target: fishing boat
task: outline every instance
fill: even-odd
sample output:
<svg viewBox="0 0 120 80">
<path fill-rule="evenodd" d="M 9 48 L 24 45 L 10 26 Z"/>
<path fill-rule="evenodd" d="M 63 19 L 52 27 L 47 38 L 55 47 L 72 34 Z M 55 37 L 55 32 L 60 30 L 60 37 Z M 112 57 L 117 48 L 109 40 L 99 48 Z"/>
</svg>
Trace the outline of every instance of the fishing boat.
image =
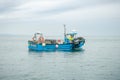
<svg viewBox="0 0 120 80">
<path fill-rule="evenodd" d="M 41 33 L 35 33 L 33 39 L 34 40 L 29 40 L 28 42 L 28 46 L 29 50 L 40 51 L 56 50 L 70 50 L 68 51 L 73 50 L 74 50 L 82 48 L 83 44 L 84 46 L 85 40 L 83 37 L 77 37 L 77 33 L 75 32 L 66 33 L 66 28 L 64 25 L 64 40 L 62 41 L 63 40 L 49 39 L 45 39 L 43 38 L 43 34 Z M 39 36 L 38 40 L 37 37 L 37 36 Z"/>
</svg>

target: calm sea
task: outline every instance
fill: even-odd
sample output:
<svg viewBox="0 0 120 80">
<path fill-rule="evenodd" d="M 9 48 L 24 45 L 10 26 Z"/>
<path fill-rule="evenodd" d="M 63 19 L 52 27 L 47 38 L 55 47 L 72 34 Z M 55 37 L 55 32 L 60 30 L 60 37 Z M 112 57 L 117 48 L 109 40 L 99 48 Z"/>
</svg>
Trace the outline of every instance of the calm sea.
<svg viewBox="0 0 120 80">
<path fill-rule="evenodd" d="M 41 52 L 29 51 L 27 47 L 27 40 L 31 38 L 28 36 L 0 36 L 0 80 L 120 80 L 120 37 L 85 37 L 86 39 L 86 43 L 81 51 L 66 52 L 62 51 L 48 52 Z"/>
</svg>

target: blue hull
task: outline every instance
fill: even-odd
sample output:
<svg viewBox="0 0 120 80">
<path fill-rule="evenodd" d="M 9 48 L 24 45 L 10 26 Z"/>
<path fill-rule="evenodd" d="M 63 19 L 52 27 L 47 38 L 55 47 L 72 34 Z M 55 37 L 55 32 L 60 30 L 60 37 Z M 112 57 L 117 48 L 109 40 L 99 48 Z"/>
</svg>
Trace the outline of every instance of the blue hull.
<svg viewBox="0 0 120 80">
<path fill-rule="evenodd" d="M 84 44 L 82 41 L 81 43 L 76 45 L 71 43 L 65 44 L 45 44 L 47 45 L 37 44 L 29 43 L 29 47 L 28 45 L 29 50 L 41 51 L 54 50 L 73 50 L 77 48 L 81 48 Z"/>
</svg>

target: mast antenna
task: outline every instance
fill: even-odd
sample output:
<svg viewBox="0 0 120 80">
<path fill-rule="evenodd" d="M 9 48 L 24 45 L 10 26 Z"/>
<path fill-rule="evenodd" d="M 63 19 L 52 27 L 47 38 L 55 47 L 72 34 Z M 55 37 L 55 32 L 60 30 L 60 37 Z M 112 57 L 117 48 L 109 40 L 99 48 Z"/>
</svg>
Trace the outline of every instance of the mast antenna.
<svg viewBox="0 0 120 80">
<path fill-rule="evenodd" d="M 64 35 L 66 38 L 66 25 L 64 23 Z"/>
</svg>

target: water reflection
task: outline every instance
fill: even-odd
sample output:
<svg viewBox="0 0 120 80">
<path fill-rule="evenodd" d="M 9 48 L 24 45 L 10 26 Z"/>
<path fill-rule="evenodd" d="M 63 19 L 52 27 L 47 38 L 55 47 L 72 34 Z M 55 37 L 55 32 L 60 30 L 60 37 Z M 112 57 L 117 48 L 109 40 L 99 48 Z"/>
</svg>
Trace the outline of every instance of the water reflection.
<svg viewBox="0 0 120 80">
<path fill-rule="evenodd" d="M 79 55 L 84 54 L 84 51 L 86 50 L 82 49 L 76 49 L 78 50 L 65 51 L 57 51 L 59 50 L 55 51 L 51 51 L 53 50 L 47 51 L 36 51 L 28 50 L 28 54 L 31 55 L 35 55 L 41 57 L 50 56 L 48 57 L 53 56 L 61 56 L 65 58 L 66 57 L 70 57 Z"/>
</svg>

